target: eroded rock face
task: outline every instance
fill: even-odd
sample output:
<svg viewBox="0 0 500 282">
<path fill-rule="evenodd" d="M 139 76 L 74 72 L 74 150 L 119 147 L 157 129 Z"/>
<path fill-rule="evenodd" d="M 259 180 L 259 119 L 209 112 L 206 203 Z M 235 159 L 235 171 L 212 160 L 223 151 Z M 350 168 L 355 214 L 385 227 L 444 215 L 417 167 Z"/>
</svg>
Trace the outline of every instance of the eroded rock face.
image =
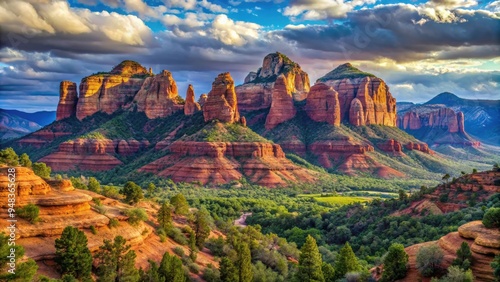
<svg viewBox="0 0 500 282">
<path fill-rule="evenodd" d="M 138 64 L 130 65 L 122 63 L 113 69 L 110 73 L 93 75 L 83 78 L 80 84 L 79 91 L 80 95 L 78 101 L 76 115 L 79 120 L 98 112 L 104 112 L 110 114 L 120 109 L 127 103 L 131 101 L 144 82 L 144 78 L 148 74 L 147 70 Z"/>
<path fill-rule="evenodd" d="M 266 119 L 265 128 L 269 130 L 275 127 L 279 124 L 289 120 L 293 118 L 296 114 L 296 110 L 294 106 L 294 101 L 291 92 L 286 83 L 285 75 L 280 75 L 274 84 L 272 95 L 272 102 L 271 107 Z"/>
<path fill-rule="evenodd" d="M 365 121 L 365 114 L 363 109 L 363 105 L 361 101 L 356 98 L 351 101 L 351 105 L 349 111 L 349 123 L 355 126 L 359 126 L 366 125 Z"/>
<path fill-rule="evenodd" d="M 205 122 L 216 120 L 227 123 L 234 123 L 239 121 L 240 119 L 237 102 L 237 98 L 234 86 L 234 81 L 229 73 L 220 73 L 212 84 L 212 89 L 208 95 L 207 100 L 203 106 L 203 113 Z"/>
<path fill-rule="evenodd" d="M 44 195 L 48 193 L 51 189 L 50 187 L 43 179 L 36 175 L 34 173 L 31 169 L 23 167 L 15 167 L 16 183 L 17 186 L 15 192 L 17 197 L 22 197 L 34 195 Z M 7 199 L 9 193 L 9 185 L 10 183 L 8 175 L 8 167 L 0 167 L 0 197 Z M 4 201 L 0 206 L 7 205 L 8 201 Z"/>
<path fill-rule="evenodd" d="M 333 125 L 339 126 L 341 121 L 340 116 L 340 107 L 338 97 L 338 93 L 331 87 L 322 83 L 318 83 L 311 87 L 311 88 L 307 98 L 306 111 L 309 117 L 313 120 L 319 122 L 326 122 Z"/>
<path fill-rule="evenodd" d="M 396 101 L 391 94 L 388 87 L 383 80 L 367 73 L 364 74 L 359 70 L 353 67 L 349 64 L 344 64 L 318 80 L 317 83 L 323 83 L 332 87 L 338 92 L 338 96 L 340 107 L 340 117 L 342 121 L 349 121 L 353 118 L 356 126 L 373 124 L 391 126 L 396 126 L 397 119 L 396 112 Z M 357 102 L 353 103 L 354 98 L 360 101 L 361 107 Z M 351 109 L 352 105 L 356 107 L 356 110 Z M 357 117 L 351 117 L 352 112 Z M 363 112 L 363 116 L 358 115 Z"/>
<path fill-rule="evenodd" d="M 187 115 L 192 115 L 197 111 L 201 110 L 201 109 L 200 105 L 196 102 L 195 101 L 194 87 L 190 84 L 188 87 L 186 95 L 186 100 L 184 106 L 184 114 Z"/>
<path fill-rule="evenodd" d="M 301 101 L 305 99 L 310 88 L 309 76 L 302 70 L 298 64 L 292 61 L 284 55 L 278 52 L 269 54 L 264 58 L 262 66 L 257 72 L 250 72 L 244 80 L 244 84 L 236 87 L 236 92 L 238 96 L 238 105 L 241 111 L 249 111 L 267 108 L 271 106 L 272 98 L 272 90 L 277 79 L 280 75 L 284 75 L 285 79 L 285 83 L 290 91 L 294 100 Z"/>
<path fill-rule="evenodd" d="M 198 102 L 199 103 L 202 108 L 203 106 L 206 102 L 208 98 L 208 95 L 207 94 L 203 94 L 201 95 L 200 96 Z"/>
<path fill-rule="evenodd" d="M 145 113 L 147 117 L 151 119 L 161 117 L 169 116 L 175 112 L 183 109 L 183 105 L 181 105 L 176 83 L 169 71 L 163 70 L 161 73 L 153 77 L 147 77 L 137 95 L 133 99 L 137 106 L 137 110 Z"/>
<path fill-rule="evenodd" d="M 279 145 L 269 143 L 247 142 L 228 143 L 224 142 L 191 142 L 176 141 L 169 148 L 172 154 L 157 160 L 141 168 L 140 171 L 151 172 L 164 177 L 168 177 L 177 182 L 199 182 L 203 184 L 225 184 L 245 176 L 252 182 L 269 187 L 285 185 L 289 181 L 312 181 L 316 178 L 313 173 L 297 166 L 285 158 L 285 154 Z"/>
<path fill-rule="evenodd" d="M 78 101 L 77 84 L 73 82 L 69 81 L 62 81 L 60 84 L 60 97 L 59 102 L 57 107 L 56 118 L 57 121 L 66 118 L 70 117 L 76 114 L 76 108 Z"/>
<path fill-rule="evenodd" d="M 418 143 L 410 142 L 405 145 L 405 147 L 406 149 L 411 150 L 417 150 L 426 153 L 430 154 L 434 154 L 434 152 L 430 150 L 427 144 L 423 143 Z"/>
<path fill-rule="evenodd" d="M 393 155 L 401 156 L 405 154 L 402 151 L 403 147 L 401 143 L 393 139 L 389 139 L 382 143 L 377 144 L 377 147 L 381 150 L 385 152 L 391 153 Z"/>
</svg>

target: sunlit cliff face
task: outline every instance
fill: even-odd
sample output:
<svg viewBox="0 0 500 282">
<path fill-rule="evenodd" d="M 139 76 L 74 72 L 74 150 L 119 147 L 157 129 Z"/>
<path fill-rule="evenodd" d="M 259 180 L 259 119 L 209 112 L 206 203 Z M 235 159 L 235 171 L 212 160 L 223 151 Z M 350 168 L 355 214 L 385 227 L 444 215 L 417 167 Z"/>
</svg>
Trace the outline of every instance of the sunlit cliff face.
<svg viewBox="0 0 500 282">
<path fill-rule="evenodd" d="M 418 102 L 425 101 L 439 93 L 449 91 L 465 98 L 499 99 L 500 93 L 500 37 L 500 1 L 480 2 L 474 0 L 454 1 L 412 1 L 396 4 L 384 1 L 331 1 L 327 0 L 253 1 L 168 0 L 158 1 L 130 0 L 80 0 L 76 1 L 21 0 L 0 2 L 0 23 L 2 27 L 0 50 L 0 100 L 2 107 L 29 111 L 42 110 L 54 110 L 57 104 L 59 80 L 78 81 L 84 75 L 110 69 L 118 61 L 130 59 L 152 67 L 155 74 L 166 68 L 174 74 L 182 93 L 191 84 L 202 93 L 210 91 L 213 77 L 222 72 L 231 72 L 238 86 L 249 72 L 261 66 L 261 58 L 269 53 L 279 51 L 299 63 L 312 82 L 340 64 L 349 62 L 384 79 L 397 99 Z"/>
</svg>

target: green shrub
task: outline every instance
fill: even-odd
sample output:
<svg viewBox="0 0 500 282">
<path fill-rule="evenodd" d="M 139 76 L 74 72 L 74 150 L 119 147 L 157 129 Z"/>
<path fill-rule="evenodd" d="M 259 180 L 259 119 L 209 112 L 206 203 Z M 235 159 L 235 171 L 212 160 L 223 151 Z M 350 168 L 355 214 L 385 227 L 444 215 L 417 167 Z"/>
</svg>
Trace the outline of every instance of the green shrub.
<svg viewBox="0 0 500 282">
<path fill-rule="evenodd" d="M 500 208 L 490 208 L 484 215 L 482 221 L 485 227 L 490 228 L 499 228 L 500 226 Z"/>
<path fill-rule="evenodd" d="M 109 222 L 109 227 L 112 228 L 119 226 L 119 221 L 115 218 L 111 218 Z"/>
<path fill-rule="evenodd" d="M 187 245 L 188 242 L 186 238 L 179 228 L 172 228 L 168 231 L 167 235 L 171 238 L 176 242 L 182 245 Z"/>
<path fill-rule="evenodd" d="M 173 249 L 173 250 L 175 254 L 182 258 L 183 256 L 184 258 L 185 254 L 184 249 L 178 246 Z"/>
<path fill-rule="evenodd" d="M 128 210 L 127 210 L 123 213 L 130 218 L 128 218 L 128 221 L 131 225 L 136 226 L 143 221 L 144 221 L 148 219 L 148 216 L 144 209 L 140 208 L 133 208 Z"/>
<path fill-rule="evenodd" d="M 17 213 L 20 217 L 25 219 L 31 222 L 31 223 L 35 223 L 38 221 L 39 217 L 39 207 L 36 205 L 31 203 L 21 208 L 19 208 L 17 209 Z"/>
<path fill-rule="evenodd" d="M 90 228 L 91 233 L 95 235 L 97 234 L 97 230 L 94 225 L 91 225 Z"/>
</svg>

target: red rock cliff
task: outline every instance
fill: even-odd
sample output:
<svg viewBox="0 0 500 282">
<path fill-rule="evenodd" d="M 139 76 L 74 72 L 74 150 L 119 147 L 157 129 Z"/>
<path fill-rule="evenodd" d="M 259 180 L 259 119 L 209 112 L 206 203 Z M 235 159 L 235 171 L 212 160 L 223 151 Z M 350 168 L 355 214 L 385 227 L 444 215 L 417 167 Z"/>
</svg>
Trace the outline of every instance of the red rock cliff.
<svg viewBox="0 0 500 282">
<path fill-rule="evenodd" d="M 375 124 L 390 126 L 396 126 L 396 100 L 392 97 L 388 87 L 383 80 L 368 73 L 364 73 L 349 64 L 345 64 L 338 67 L 318 80 L 317 83 L 323 83 L 333 87 L 338 93 L 338 97 L 340 105 L 340 118 L 344 121 L 355 121 L 355 126 Z M 359 102 L 352 102 L 356 98 Z M 352 105 L 357 108 L 351 109 Z"/>
<path fill-rule="evenodd" d="M 203 113 L 205 122 L 216 120 L 227 123 L 231 123 L 238 122 L 240 119 L 237 102 L 237 97 L 235 91 L 233 78 L 231 77 L 230 73 L 220 73 L 212 84 L 212 88 L 207 97 L 207 100 L 203 106 Z"/>
<path fill-rule="evenodd" d="M 184 114 L 187 115 L 191 115 L 200 110 L 202 110 L 201 109 L 200 105 L 196 102 L 195 101 L 195 96 L 193 86 L 190 84 L 188 87 L 186 95 L 186 99 L 184 107 Z"/>
<path fill-rule="evenodd" d="M 73 116 L 76 112 L 76 108 L 78 100 L 77 85 L 76 83 L 69 81 L 62 81 L 60 84 L 60 99 L 57 108 L 56 117 L 56 121 Z"/>
<path fill-rule="evenodd" d="M 272 90 L 277 78 L 282 74 L 285 76 L 285 82 L 295 101 L 300 101 L 305 99 L 310 88 L 309 76 L 303 71 L 298 64 L 292 61 L 284 55 L 278 52 L 269 54 L 264 58 L 262 66 L 257 72 L 250 72 L 245 79 L 244 84 L 236 87 L 236 92 L 238 96 L 238 105 L 241 111 L 249 111 L 267 108 L 271 106 L 272 98 Z"/>
<path fill-rule="evenodd" d="M 326 122 L 330 124 L 340 126 L 340 107 L 338 97 L 338 93 L 331 87 L 327 85 L 322 83 L 318 83 L 313 86 L 310 91 L 308 95 L 306 107 L 306 111 L 309 117 L 313 120 L 319 122 Z"/>
<path fill-rule="evenodd" d="M 296 114 L 296 110 L 294 106 L 294 101 L 289 87 L 286 83 L 286 78 L 282 73 L 277 79 L 274 85 L 272 93 L 272 100 L 271 107 L 266 119 L 265 128 L 269 130 L 275 127 L 279 124 L 289 120 L 293 118 Z"/>
</svg>

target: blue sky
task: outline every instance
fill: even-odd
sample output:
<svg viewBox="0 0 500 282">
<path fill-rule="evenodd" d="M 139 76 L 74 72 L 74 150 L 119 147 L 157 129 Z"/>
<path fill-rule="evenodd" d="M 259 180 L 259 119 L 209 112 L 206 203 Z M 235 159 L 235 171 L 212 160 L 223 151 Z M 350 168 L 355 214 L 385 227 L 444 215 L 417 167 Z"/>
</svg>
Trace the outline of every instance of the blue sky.
<svg viewBox="0 0 500 282">
<path fill-rule="evenodd" d="M 0 0 L 0 107 L 30 111 L 56 109 L 58 98 L 59 82 L 66 79 L 80 83 L 82 77 L 98 71 L 107 71 L 124 59 L 135 60 L 157 73 L 164 69 L 171 71 L 178 85 L 180 94 L 184 96 L 188 84 L 194 84 L 196 97 L 209 91 L 213 79 L 221 72 L 230 71 L 237 84 L 241 83 L 248 72 L 257 70 L 266 54 L 277 51 L 282 52 L 301 65 L 311 78 L 311 83 L 340 64 L 348 62 L 361 69 L 375 74 L 385 80 L 398 101 L 423 102 L 442 92 L 452 92 L 464 98 L 500 99 L 500 1 L 448 0 L 410 1 L 406 2 L 371 0 L 233 0 L 229 1 L 197 0 L 24 0 L 10 1 Z"/>
</svg>

